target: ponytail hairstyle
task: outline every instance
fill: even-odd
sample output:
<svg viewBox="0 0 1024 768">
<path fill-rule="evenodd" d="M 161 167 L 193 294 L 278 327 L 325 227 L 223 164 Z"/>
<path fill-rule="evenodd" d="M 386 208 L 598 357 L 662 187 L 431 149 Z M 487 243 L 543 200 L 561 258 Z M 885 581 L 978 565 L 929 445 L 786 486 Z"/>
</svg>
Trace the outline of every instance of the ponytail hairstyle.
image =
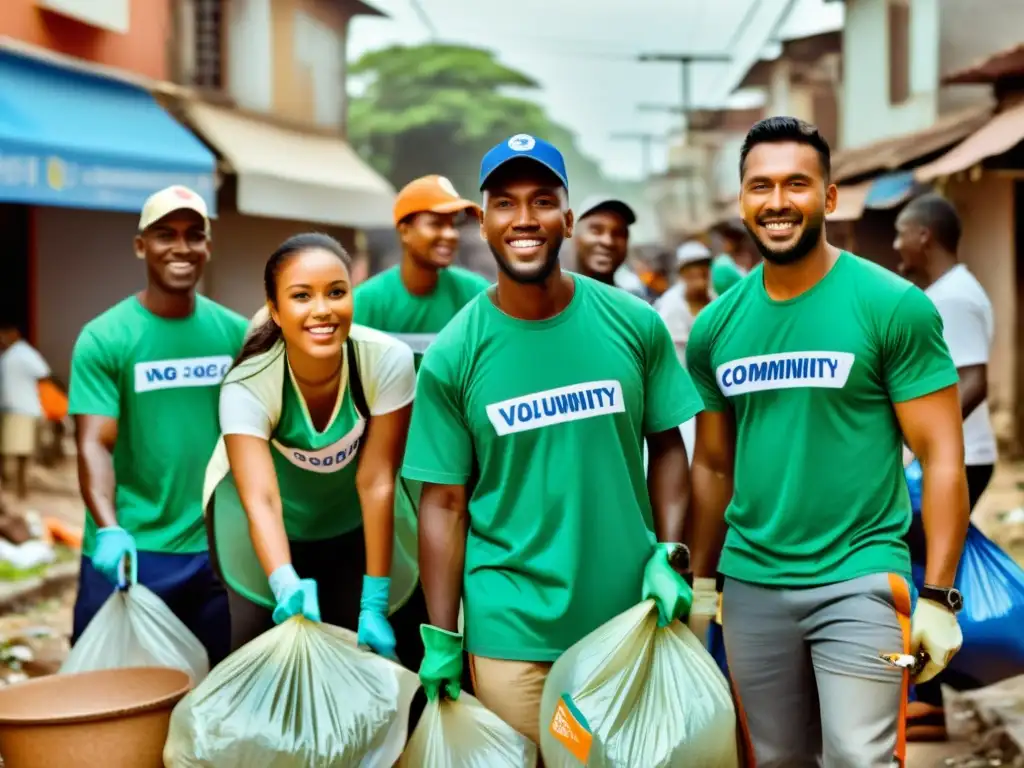
<svg viewBox="0 0 1024 768">
<path fill-rule="evenodd" d="M 264 282 L 265 294 L 268 304 L 276 306 L 277 302 L 278 276 L 286 264 L 294 257 L 305 251 L 317 249 L 328 251 L 333 254 L 350 270 L 352 258 L 339 242 L 329 235 L 317 232 L 309 232 L 295 235 L 287 239 L 271 254 L 266 263 L 264 271 Z M 247 333 L 242 349 L 232 365 L 232 370 L 247 360 L 269 352 L 282 337 L 280 329 L 265 306 L 255 317 L 263 321 Z"/>
</svg>

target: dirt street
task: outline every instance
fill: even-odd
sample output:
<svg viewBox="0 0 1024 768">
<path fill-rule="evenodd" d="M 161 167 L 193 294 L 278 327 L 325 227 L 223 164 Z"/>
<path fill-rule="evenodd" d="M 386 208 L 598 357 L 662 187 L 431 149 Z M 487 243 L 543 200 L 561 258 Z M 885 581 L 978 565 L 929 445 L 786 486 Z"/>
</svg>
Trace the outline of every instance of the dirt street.
<svg viewBox="0 0 1024 768">
<path fill-rule="evenodd" d="M 32 675 L 53 672 L 59 665 L 67 651 L 67 638 L 71 630 L 74 589 L 70 586 L 62 595 L 37 604 L 22 613 L 0 616 L 0 639 L 15 637 L 39 628 L 51 630 L 53 637 L 31 641 L 37 659 L 25 672 Z M 974 522 L 986 533 L 1020 561 L 1024 561 L 1024 521 L 1006 522 L 1002 519 L 1007 512 L 1024 507 L 1024 462 L 998 466 L 992 482 L 974 515 Z M 73 458 L 58 470 L 36 468 L 32 476 L 32 492 L 27 502 L 18 502 L 5 495 L 5 500 L 15 509 L 36 511 L 45 516 L 52 516 L 75 525 L 82 525 L 84 510 L 77 488 Z M 945 759 L 965 754 L 965 746 L 954 744 L 913 744 L 909 747 L 907 764 L 909 768 L 933 768 L 946 765 Z"/>
</svg>

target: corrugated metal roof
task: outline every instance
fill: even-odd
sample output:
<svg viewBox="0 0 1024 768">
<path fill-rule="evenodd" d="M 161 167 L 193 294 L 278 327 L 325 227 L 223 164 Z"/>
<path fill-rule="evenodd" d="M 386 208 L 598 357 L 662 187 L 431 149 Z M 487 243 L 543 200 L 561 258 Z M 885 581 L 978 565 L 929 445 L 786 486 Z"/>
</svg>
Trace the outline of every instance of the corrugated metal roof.
<svg viewBox="0 0 1024 768">
<path fill-rule="evenodd" d="M 896 170 L 961 141 L 987 122 L 993 110 L 987 105 L 958 111 L 942 117 L 929 128 L 872 143 L 868 145 L 840 151 L 832 156 L 832 177 L 835 183 L 879 172 Z"/>
</svg>

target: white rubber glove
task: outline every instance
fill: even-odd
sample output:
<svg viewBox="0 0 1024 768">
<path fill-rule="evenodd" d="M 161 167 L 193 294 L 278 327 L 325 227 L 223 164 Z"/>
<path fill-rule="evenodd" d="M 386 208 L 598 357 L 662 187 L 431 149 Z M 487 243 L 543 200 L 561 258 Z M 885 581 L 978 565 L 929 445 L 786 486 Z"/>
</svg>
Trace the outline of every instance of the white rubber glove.
<svg viewBox="0 0 1024 768">
<path fill-rule="evenodd" d="M 932 679 L 946 667 L 961 647 L 964 638 L 956 617 L 952 611 L 938 603 L 925 599 L 918 599 L 912 618 L 911 651 L 914 656 L 923 651 L 929 656 L 928 661 L 915 678 L 914 682 L 920 684 Z"/>
</svg>

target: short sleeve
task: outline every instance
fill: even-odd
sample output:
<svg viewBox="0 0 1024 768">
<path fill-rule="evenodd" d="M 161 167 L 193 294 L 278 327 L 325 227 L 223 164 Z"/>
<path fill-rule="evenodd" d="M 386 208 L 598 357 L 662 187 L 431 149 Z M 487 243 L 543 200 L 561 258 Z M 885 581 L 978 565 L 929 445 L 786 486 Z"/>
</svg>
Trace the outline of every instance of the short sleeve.
<svg viewBox="0 0 1024 768">
<path fill-rule="evenodd" d="M 686 348 L 687 368 L 707 410 L 719 412 L 727 411 L 729 407 L 727 399 L 719 388 L 711 357 L 711 325 L 705 312 L 698 316 L 690 332 Z"/>
<path fill-rule="evenodd" d="M 454 371 L 439 349 L 432 346 L 423 358 L 416 385 L 416 401 L 413 411 L 402 473 L 408 479 L 443 485 L 462 485 L 470 478 L 473 458 L 471 434 L 466 423 Z"/>
<path fill-rule="evenodd" d="M 371 416 L 391 413 L 404 407 L 414 400 L 416 386 L 416 372 L 413 352 L 406 344 L 395 343 L 378 359 L 373 372 L 375 382 L 373 402 L 368 403 Z"/>
<path fill-rule="evenodd" d="M 958 374 L 944 339 L 942 319 L 938 310 L 930 299 L 916 287 L 910 287 L 896 305 L 883 340 L 883 366 L 886 386 L 893 402 L 903 402 L 927 395 L 957 383 Z"/>
<path fill-rule="evenodd" d="M 51 369 L 41 354 L 34 348 L 30 345 L 26 343 L 23 350 L 24 360 L 32 376 L 37 379 L 44 379 L 51 376 Z"/>
<path fill-rule="evenodd" d="M 986 320 L 983 309 L 975 304 L 955 298 L 932 298 L 941 317 L 943 326 L 943 335 L 953 361 L 957 368 L 979 365 L 984 365 L 989 362 L 990 342 Z"/>
<path fill-rule="evenodd" d="M 69 413 L 73 415 L 88 415 L 117 419 L 120 414 L 120 382 L 122 373 L 118 358 L 91 329 L 87 328 L 82 331 L 72 351 L 69 396 Z"/>
<path fill-rule="evenodd" d="M 373 318 L 373 294 L 370 288 L 365 283 L 354 288 L 353 299 L 354 305 L 353 322 L 357 324 L 364 325 L 370 327 L 376 327 Z"/>
<path fill-rule="evenodd" d="M 692 418 L 703 409 L 703 403 L 689 375 L 679 361 L 674 344 L 665 323 L 654 311 L 650 309 L 648 313 L 650 326 L 649 340 L 646 358 L 644 416 L 644 434 L 650 434 L 664 431 L 680 425 Z"/>
<path fill-rule="evenodd" d="M 256 395 L 240 382 L 231 382 L 222 386 L 219 398 L 219 417 L 221 433 L 225 435 L 246 435 L 269 440 L 273 432 L 273 425 L 265 407 Z"/>
</svg>

